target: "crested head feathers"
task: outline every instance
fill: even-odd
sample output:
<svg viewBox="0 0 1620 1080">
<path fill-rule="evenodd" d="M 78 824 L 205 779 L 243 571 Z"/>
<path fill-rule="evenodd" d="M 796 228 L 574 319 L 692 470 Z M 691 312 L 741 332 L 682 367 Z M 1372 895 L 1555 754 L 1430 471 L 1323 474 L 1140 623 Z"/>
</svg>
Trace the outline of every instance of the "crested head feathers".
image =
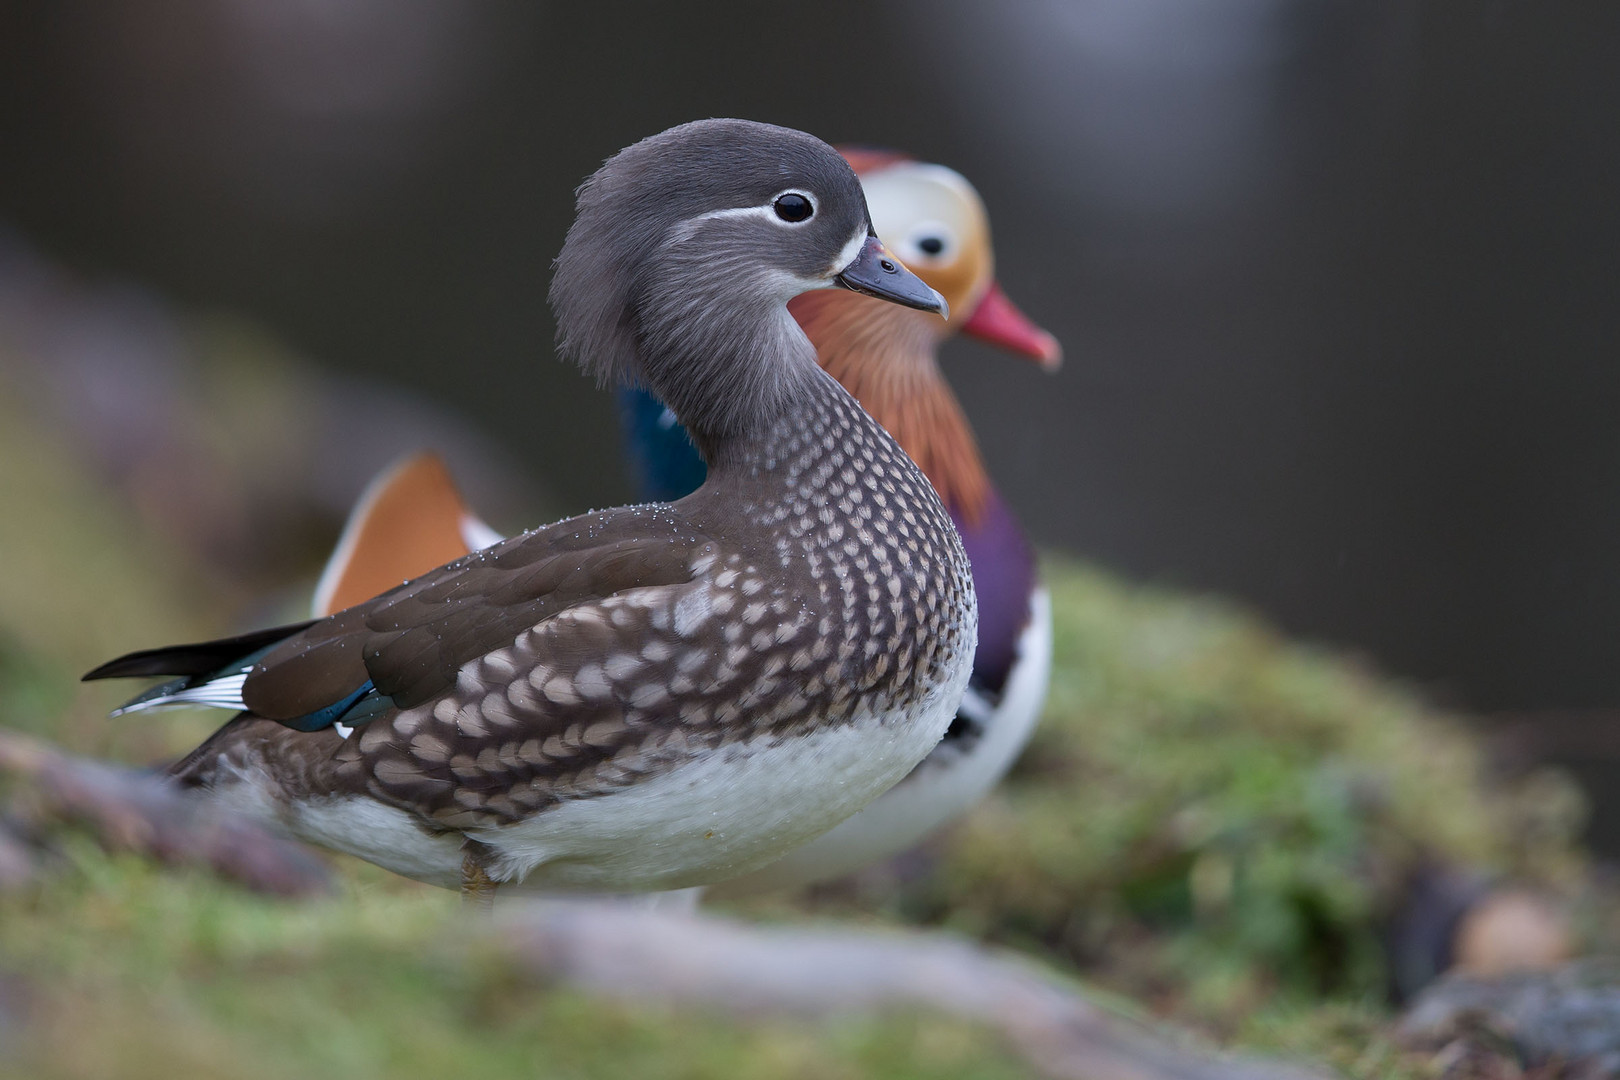
<svg viewBox="0 0 1620 1080">
<path fill-rule="evenodd" d="M 558 350 L 604 382 L 649 386 L 700 436 L 730 435 L 777 414 L 798 381 L 813 373 L 813 352 L 785 310 L 785 302 L 797 293 L 830 285 L 853 238 L 871 229 L 865 199 L 853 170 L 828 144 L 801 132 L 743 120 L 708 120 L 685 124 L 643 140 L 613 156 L 578 189 L 576 218 L 556 263 L 550 298 L 558 317 Z M 788 191 L 807 195 L 815 212 L 803 222 L 787 222 L 772 212 L 772 201 Z"/>
</svg>

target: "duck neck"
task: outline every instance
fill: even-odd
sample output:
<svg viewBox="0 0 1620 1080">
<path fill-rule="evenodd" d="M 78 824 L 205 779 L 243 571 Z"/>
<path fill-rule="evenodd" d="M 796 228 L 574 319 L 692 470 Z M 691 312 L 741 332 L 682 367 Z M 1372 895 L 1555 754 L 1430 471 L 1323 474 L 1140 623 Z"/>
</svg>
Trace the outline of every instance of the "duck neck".
<svg viewBox="0 0 1620 1080">
<path fill-rule="evenodd" d="M 970 525 L 983 519 L 993 490 L 973 434 L 960 405 L 938 368 L 937 355 L 943 324 L 935 317 L 847 293 L 824 291 L 798 296 L 790 307 L 816 349 L 818 362 L 889 432 L 926 475 L 953 516 Z"/>
<path fill-rule="evenodd" d="M 768 422 L 746 431 L 722 436 L 709 432 L 693 431 L 693 439 L 708 466 L 707 488 L 722 480 L 719 489 L 732 490 L 747 489 L 751 497 L 770 499 L 772 489 L 800 482 L 801 475 L 838 447 L 828 444 L 830 430 L 852 424 L 875 427 L 871 420 L 839 385 L 811 362 L 806 379 L 788 404 Z"/>
<path fill-rule="evenodd" d="M 687 289 L 666 288 L 649 292 L 639 305 L 636 332 L 640 372 L 647 385 L 677 416 L 704 457 L 712 464 L 711 453 L 732 440 L 745 439 L 769 430 L 802 397 L 817 374 L 813 347 L 793 319 L 781 297 L 762 288 L 755 292 L 741 291 L 716 280 L 712 267 L 701 267 L 688 274 L 663 274 L 660 279 L 687 283 Z"/>
</svg>

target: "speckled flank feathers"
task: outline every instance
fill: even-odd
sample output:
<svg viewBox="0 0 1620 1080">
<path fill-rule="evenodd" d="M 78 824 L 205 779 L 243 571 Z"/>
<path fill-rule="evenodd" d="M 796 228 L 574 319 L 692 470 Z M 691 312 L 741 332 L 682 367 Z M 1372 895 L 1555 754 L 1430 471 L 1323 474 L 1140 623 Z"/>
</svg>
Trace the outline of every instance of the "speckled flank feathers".
<svg viewBox="0 0 1620 1080">
<path fill-rule="evenodd" d="M 287 719 L 369 677 L 401 707 L 359 728 L 334 751 L 330 731 L 266 740 L 264 724 L 247 715 L 222 730 L 176 769 L 182 782 L 209 787 L 221 771 L 263 767 L 277 776 L 287 799 L 361 793 L 419 816 L 426 826 L 458 829 L 511 823 L 564 800 L 600 796 L 731 742 L 784 736 L 904 709 L 948 677 L 947 665 L 970 648 L 975 634 L 967 562 L 938 500 L 897 445 L 827 378 L 811 404 L 767 436 L 734 450 L 708 486 L 677 504 L 616 509 L 565 521 L 475 554 L 311 628 L 267 655 L 249 679 L 243 697 L 256 718 Z M 745 544 L 716 538 L 740 518 L 749 526 Z M 464 616 L 471 606 L 489 621 L 472 637 Z M 457 663 L 452 641 L 473 655 Z"/>
</svg>

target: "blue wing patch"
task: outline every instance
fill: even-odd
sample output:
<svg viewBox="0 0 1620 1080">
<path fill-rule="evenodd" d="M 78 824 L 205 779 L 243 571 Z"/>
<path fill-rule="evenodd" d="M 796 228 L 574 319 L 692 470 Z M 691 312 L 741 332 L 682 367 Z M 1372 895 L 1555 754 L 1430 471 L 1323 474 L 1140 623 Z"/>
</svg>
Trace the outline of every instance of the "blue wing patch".
<svg viewBox="0 0 1620 1080">
<path fill-rule="evenodd" d="M 369 678 L 364 684 L 351 694 L 328 706 L 304 716 L 280 722 L 293 729 L 305 732 L 319 731 L 342 721 L 346 727 L 354 727 L 371 719 L 393 704 L 391 698 L 376 692 L 374 684 Z"/>
</svg>

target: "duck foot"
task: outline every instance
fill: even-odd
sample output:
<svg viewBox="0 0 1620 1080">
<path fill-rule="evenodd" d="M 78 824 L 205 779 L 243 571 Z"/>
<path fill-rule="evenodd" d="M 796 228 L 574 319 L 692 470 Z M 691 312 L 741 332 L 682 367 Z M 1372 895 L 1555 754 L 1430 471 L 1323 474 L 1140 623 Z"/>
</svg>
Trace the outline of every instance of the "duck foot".
<svg viewBox="0 0 1620 1080">
<path fill-rule="evenodd" d="M 463 860 L 460 891 L 464 910 L 485 914 L 492 913 L 497 883 L 492 879 L 475 851 L 467 850 Z"/>
</svg>

